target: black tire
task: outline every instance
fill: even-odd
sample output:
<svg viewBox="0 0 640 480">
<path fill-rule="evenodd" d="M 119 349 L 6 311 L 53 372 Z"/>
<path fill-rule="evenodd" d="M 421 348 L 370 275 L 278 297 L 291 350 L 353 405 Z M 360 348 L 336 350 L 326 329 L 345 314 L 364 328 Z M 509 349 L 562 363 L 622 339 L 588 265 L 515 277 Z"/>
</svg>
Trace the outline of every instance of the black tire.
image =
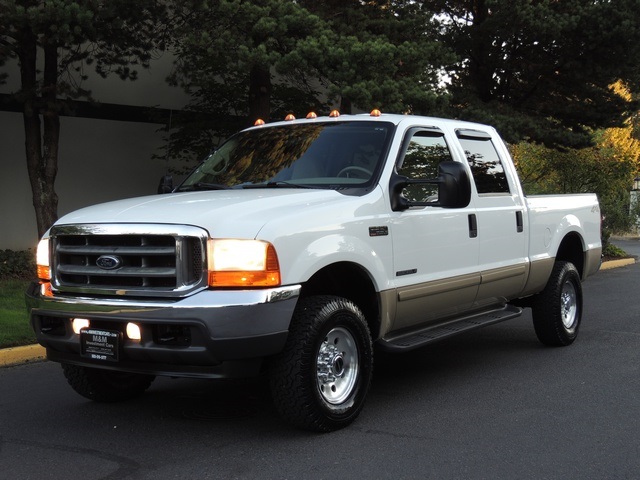
<svg viewBox="0 0 640 480">
<path fill-rule="evenodd" d="M 294 313 L 284 351 L 270 362 L 270 386 L 276 408 L 284 419 L 297 427 L 308 430 L 326 432 L 342 428 L 353 422 L 362 410 L 371 382 L 373 366 L 373 350 L 371 336 L 363 314 L 354 303 L 343 298 L 332 296 L 317 296 L 301 299 Z"/>
<path fill-rule="evenodd" d="M 532 306 L 533 321 L 536 334 L 541 343 L 550 346 L 567 346 L 574 342 L 577 336 L 582 316 L 582 290 L 580 276 L 572 262 L 559 261 L 555 264 L 545 289 L 534 300 Z"/>
<path fill-rule="evenodd" d="M 155 377 L 150 375 L 113 371 L 67 364 L 62 364 L 64 374 L 71 387 L 79 394 L 88 399 L 98 402 L 115 402 L 127 400 L 141 395 L 148 389 Z"/>
</svg>

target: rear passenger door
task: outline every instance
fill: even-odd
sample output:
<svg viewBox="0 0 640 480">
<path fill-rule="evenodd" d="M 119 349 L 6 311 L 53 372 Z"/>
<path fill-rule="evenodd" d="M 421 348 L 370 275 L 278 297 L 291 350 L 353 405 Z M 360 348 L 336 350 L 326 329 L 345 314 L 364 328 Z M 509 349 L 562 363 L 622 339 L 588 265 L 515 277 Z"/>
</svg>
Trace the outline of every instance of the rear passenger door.
<svg viewBox="0 0 640 480">
<path fill-rule="evenodd" d="M 476 301 L 477 306 L 499 304 L 519 293 L 525 285 L 527 272 L 525 221 L 523 199 L 516 184 L 515 172 L 506 171 L 512 165 L 504 160 L 508 154 L 502 142 L 494 142 L 490 133 L 478 130 L 458 129 L 456 133 L 472 173 L 477 195 L 475 202 L 477 221 L 477 237 L 479 249 L 479 264 L 481 276 L 481 282 Z"/>
</svg>

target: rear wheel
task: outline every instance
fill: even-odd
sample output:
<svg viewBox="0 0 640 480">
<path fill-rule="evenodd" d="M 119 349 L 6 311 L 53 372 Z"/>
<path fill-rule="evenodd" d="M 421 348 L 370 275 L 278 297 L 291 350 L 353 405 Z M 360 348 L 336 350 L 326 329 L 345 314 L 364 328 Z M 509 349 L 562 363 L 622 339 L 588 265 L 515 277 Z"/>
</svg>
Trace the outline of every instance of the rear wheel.
<svg viewBox="0 0 640 480">
<path fill-rule="evenodd" d="M 113 371 L 67 364 L 62 364 L 63 372 L 70 386 L 79 394 L 91 400 L 99 402 L 114 402 L 126 400 L 139 396 L 148 389 L 155 377 L 150 375 Z"/>
<path fill-rule="evenodd" d="M 535 299 L 532 306 L 533 320 L 535 330 L 538 338 L 543 344 L 553 346 L 565 346 L 571 344 L 576 339 L 581 320 L 582 310 L 582 292 L 580 276 L 572 262 L 558 261 L 554 266 L 551 276 L 544 290 Z"/>
<path fill-rule="evenodd" d="M 360 309 L 352 302 L 343 298 L 331 296 L 318 296 L 300 300 L 293 318 L 285 349 L 271 362 L 270 383 L 275 405 L 282 417 L 299 428 L 318 431 L 333 431 L 344 427 L 354 421 L 363 407 L 372 377 L 373 357 L 373 348 L 368 326 Z"/>
</svg>

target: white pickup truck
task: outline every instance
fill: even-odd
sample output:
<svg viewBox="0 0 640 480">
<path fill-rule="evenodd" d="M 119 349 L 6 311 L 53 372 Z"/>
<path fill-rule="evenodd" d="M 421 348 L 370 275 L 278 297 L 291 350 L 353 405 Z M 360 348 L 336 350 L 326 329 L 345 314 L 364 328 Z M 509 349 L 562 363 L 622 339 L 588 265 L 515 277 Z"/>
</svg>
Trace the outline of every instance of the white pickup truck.
<svg viewBox="0 0 640 480">
<path fill-rule="evenodd" d="M 255 126 L 236 134 L 198 166 L 183 183 L 168 194 L 118 201 L 79 210 L 60 218 L 38 245 L 38 281 L 28 289 L 27 300 L 32 326 L 49 359 L 61 363 L 68 382 L 79 394 L 96 401 L 118 401 L 143 393 L 156 375 L 211 378 L 267 374 L 276 409 L 295 426 L 326 432 L 346 426 L 361 413 L 372 377 L 374 346 L 399 353 L 482 326 L 519 316 L 525 307 L 532 307 L 535 333 L 544 345 L 569 345 L 576 338 L 582 314 L 581 281 L 598 270 L 601 262 L 600 211 L 595 194 L 524 197 L 511 156 L 494 128 L 485 125 L 427 117 L 388 115 L 374 111 L 371 115 L 316 117 Z"/>
</svg>

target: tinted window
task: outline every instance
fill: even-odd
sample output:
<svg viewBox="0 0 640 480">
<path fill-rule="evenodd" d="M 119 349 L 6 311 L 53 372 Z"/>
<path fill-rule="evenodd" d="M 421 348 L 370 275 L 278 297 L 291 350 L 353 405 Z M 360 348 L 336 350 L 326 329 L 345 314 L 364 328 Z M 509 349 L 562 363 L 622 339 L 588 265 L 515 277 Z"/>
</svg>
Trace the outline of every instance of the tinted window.
<svg viewBox="0 0 640 480">
<path fill-rule="evenodd" d="M 410 178 L 435 179 L 438 175 L 438 165 L 443 161 L 448 161 L 452 159 L 447 145 L 442 134 L 431 131 L 418 131 L 412 135 L 401 163 L 397 169 L 398 174 Z M 437 201 L 438 185 L 410 185 L 403 190 L 403 196 L 409 200 L 418 202 L 427 201 Z"/>
<path fill-rule="evenodd" d="M 260 127 L 241 132 L 232 137 L 198 167 L 183 183 L 180 190 L 214 187 L 238 188 L 297 185 L 315 187 L 335 188 L 368 186 L 372 184 L 386 157 L 389 143 L 395 127 L 390 123 L 374 121 L 352 122 L 319 122 Z"/>
<path fill-rule="evenodd" d="M 459 140 L 464 150 L 473 175 L 477 190 L 479 194 L 502 193 L 509 193 L 509 187 L 505 172 L 497 151 L 490 138 L 481 136 L 475 137 L 467 136 L 459 134 Z"/>
</svg>

